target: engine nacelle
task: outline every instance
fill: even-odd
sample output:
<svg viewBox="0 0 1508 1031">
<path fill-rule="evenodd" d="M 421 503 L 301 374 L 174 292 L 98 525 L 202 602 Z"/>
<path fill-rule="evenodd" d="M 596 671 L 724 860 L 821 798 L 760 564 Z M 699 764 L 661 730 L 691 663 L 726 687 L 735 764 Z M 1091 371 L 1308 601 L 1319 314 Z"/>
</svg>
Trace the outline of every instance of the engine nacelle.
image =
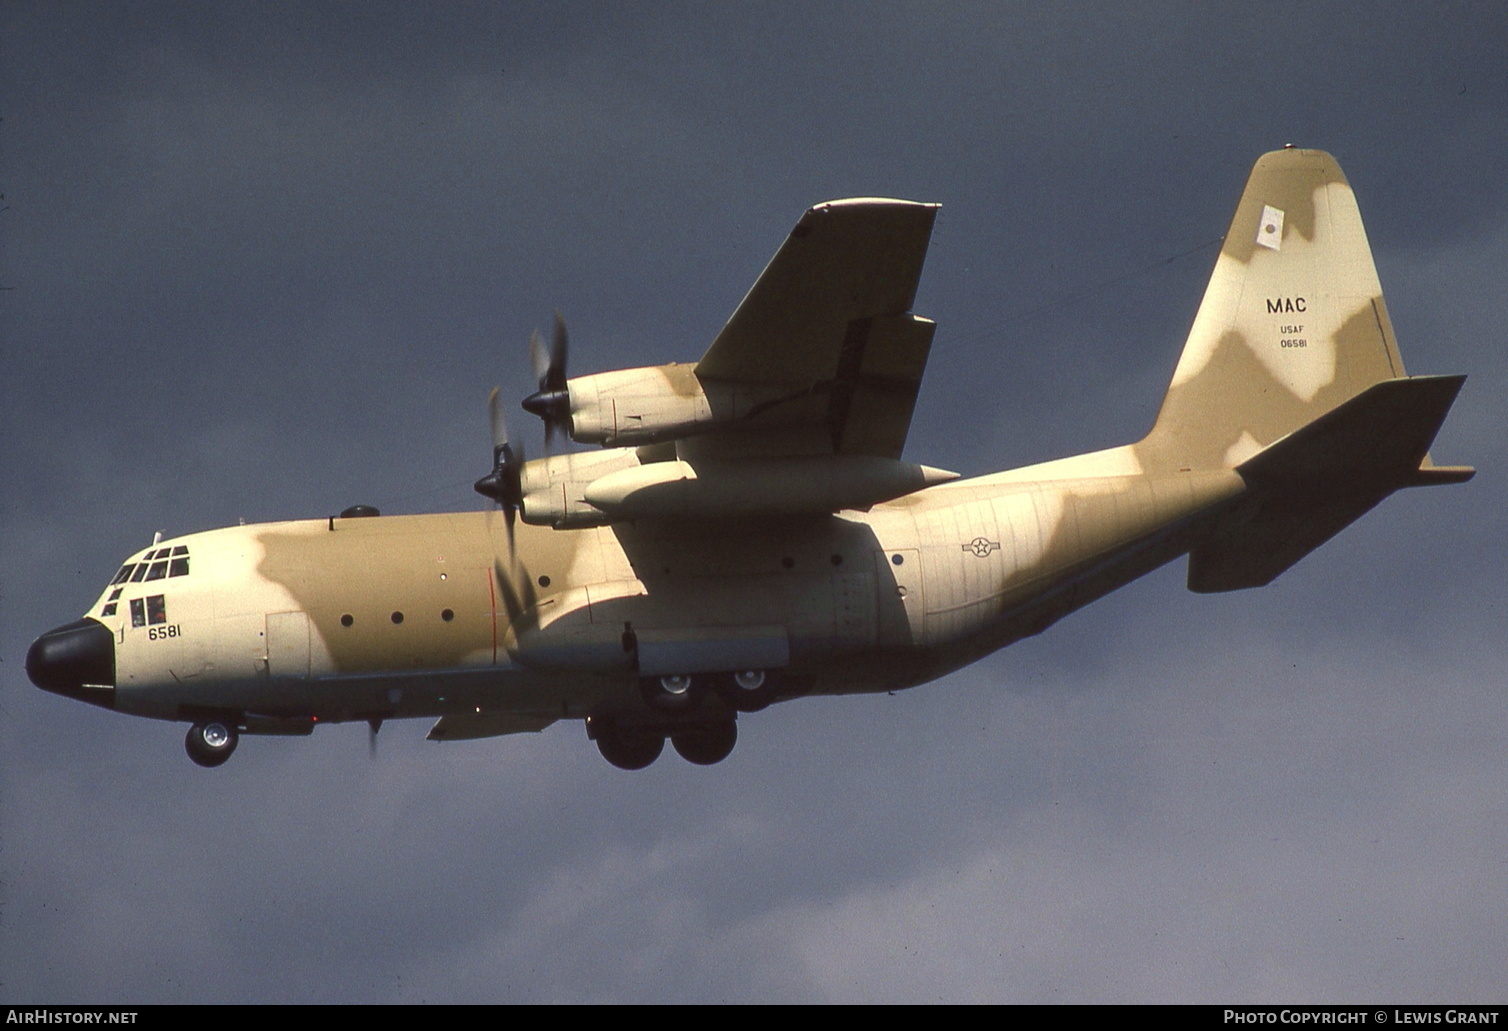
<svg viewBox="0 0 1508 1031">
<path fill-rule="evenodd" d="M 583 495 L 591 483 L 605 476 L 639 467 L 641 459 L 636 448 L 615 448 L 596 451 L 570 453 L 526 462 L 520 473 L 522 500 L 520 514 L 527 524 L 552 526 L 557 529 L 575 529 L 604 525 L 613 520 L 610 516 L 586 501 Z"/>
<path fill-rule="evenodd" d="M 610 371 L 568 380 L 571 434 L 574 441 L 611 446 L 648 443 L 692 433 L 714 421 L 711 404 L 691 365 L 672 364 L 663 366 Z"/>
<path fill-rule="evenodd" d="M 581 443 L 615 446 L 652 444 L 690 436 L 756 413 L 756 409 L 791 392 L 789 385 L 756 385 L 700 380 L 691 364 L 674 364 L 613 371 L 572 378 L 567 383 L 572 438 Z"/>
</svg>

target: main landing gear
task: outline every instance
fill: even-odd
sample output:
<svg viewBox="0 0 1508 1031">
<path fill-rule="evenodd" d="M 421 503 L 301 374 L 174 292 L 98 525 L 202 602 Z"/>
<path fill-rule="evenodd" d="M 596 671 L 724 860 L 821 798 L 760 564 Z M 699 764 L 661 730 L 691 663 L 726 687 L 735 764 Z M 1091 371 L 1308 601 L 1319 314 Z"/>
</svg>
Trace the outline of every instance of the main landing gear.
<svg viewBox="0 0 1508 1031">
<path fill-rule="evenodd" d="M 700 720 L 668 725 L 639 725 L 624 721 L 589 722 L 588 728 L 604 758 L 612 765 L 624 770 L 639 770 L 648 767 L 661 755 L 667 735 L 676 752 L 688 761 L 698 765 L 713 765 L 728 757 L 736 743 L 738 731 L 731 712 L 726 718 Z"/>
<path fill-rule="evenodd" d="M 611 723 L 596 729 L 595 739 L 600 752 L 609 763 L 618 768 L 632 771 L 648 767 L 660 756 L 664 745 L 664 735 L 654 729 Z"/>
<path fill-rule="evenodd" d="M 670 739 L 673 747 L 678 754 L 693 764 L 709 766 L 720 762 L 730 754 L 736 744 L 737 736 L 736 722 L 730 719 L 714 723 L 693 724 L 672 731 Z"/>
<path fill-rule="evenodd" d="M 736 714 L 758 712 L 776 700 L 781 686 L 777 672 L 765 670 L 746 670 L 716 674 L 670 674 L 640 678 L 638 691 L 650 714 L 625 713 L 617 717 L 588 719 L 587 729 L 605 759 L 618 768 L 637 771 L 651 765 L 662 753 L 666 737 L 681 758 L 698 765 L 714 765 L 726 759 L 737 743 Z"/>
<path fill-rule="evenodd" d="M 189 728 L 185 741 L 186 751 L 191 760 L 199 766 L 209 768 L 218 767 L 227 761 L 236 749 L 239 736 L 235 723 L 227 720 L 212 719 L 197 722 Z"/>
</svg>

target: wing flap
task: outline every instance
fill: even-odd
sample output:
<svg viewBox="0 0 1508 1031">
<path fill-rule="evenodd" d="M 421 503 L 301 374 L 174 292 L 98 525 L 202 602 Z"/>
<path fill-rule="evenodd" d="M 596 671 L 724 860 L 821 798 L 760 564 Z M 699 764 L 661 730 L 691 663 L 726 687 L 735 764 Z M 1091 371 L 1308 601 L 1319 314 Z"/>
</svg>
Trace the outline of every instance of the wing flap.
<svg viewBox="0 0 1508 1031">
<path fill-rule="evenodd" d="M 840 365 L 828 406 L 828 426 L 832 434 L 835 453 L 869 454 L 892 458 L 900 457 L 910 423 L 935 328 L 931 321 L 906 314 L 872 319 L 861 354 Z"/>
</svg>

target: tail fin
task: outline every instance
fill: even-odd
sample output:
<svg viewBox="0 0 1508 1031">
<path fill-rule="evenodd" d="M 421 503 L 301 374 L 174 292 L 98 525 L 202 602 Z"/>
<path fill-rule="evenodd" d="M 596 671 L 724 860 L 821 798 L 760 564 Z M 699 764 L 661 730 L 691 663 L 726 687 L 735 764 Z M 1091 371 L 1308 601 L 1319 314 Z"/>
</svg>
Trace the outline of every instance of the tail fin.
<svg viewBox="0 0 1508 1031">
<path fill-rule="evenodd" d="M 1203 469 L 1233 468 L 1283 437 L 1318 418 L 1378 382 L 1405 376 L 1354 194 L 1334 158 L 1321 151 L 1286 149 L 1263 154 L 1251 173 L 1153 430 L 1137 449 L 1144 466 Z"/>
<path fill-rule="evenodd" d="M 1225 591 L 1265 585 L 1400 487 L 1467 481 L 1472 468 L 1433 466 L 1427 452 L 1465 377 L 1406 377 L 1353 193 L 1335 160 L 1324 152 L 1287 149 L 1262 155 L 1250 176 L 1153 430 L 1135 449 L 1144 469 L 1237 470 L 1248 488 L 1240 503 L 1191 550 L 1188 584 L 1195 592 Z"/>
</svg>

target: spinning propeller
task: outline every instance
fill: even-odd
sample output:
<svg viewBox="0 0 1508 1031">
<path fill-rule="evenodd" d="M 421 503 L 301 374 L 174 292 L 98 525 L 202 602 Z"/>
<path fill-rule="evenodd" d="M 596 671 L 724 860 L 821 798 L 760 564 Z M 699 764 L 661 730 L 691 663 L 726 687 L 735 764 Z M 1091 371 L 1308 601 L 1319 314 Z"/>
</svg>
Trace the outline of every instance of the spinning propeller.
<svg viewBox="0 0 1508 1031">
<path fill-rule="evenodd" d="M 522 502 L 521 472 L 524 461 L 521 445 L 516 453 L 508 440 L 506 423 L 499 400 L 499 388 L 494 387 L 489 395 L 488 406 L 493 448 L 493 470 L 487 475 L 475 482 L 474 489 L 479 493 L 494 500 L 504 510 L 511 551 L 514 535 L 514 522 Z"/>
<path fill-rule="evenodd" d="M 568 342 L 567 330 L 560 314 L 555 312 L 551 344 L 547 350 L 538 329 L 531 333 L 530 344 L 531 361 L 539 389 L 522 402 L 524 408 L 544 420 L 546 455 L 558 428 L 569 436 L 572 430 L 569 392 L 566 373 Z M 521 444 L 516 451 L 509 442 L 505 418 L 499 400 L 499 388 L 494 387 L 489 395 L 488 407 L 493 449 L 493 470 L 473 485 L 477 492 L 493 500 L 504 511 L 511 554 L 513 548 L 515 521 L 522 505 L 521 474 L 525 461 Z"/>
<path fill-rule="evenodd" d="M 554 315 L 551 345 L 547 353 L 542 339 L 537 330 L 531 334 L 530 345 L 531 359 L 539 390 L 522 401 L 524 409 L 542 418 L 545 424 L 547 450 L 558 427 L 569 437 L 572 428 L 571 423 L 570 400 L 566 374 L 568 341 L 565 324 L 558 311 Z"/>
</svg>

